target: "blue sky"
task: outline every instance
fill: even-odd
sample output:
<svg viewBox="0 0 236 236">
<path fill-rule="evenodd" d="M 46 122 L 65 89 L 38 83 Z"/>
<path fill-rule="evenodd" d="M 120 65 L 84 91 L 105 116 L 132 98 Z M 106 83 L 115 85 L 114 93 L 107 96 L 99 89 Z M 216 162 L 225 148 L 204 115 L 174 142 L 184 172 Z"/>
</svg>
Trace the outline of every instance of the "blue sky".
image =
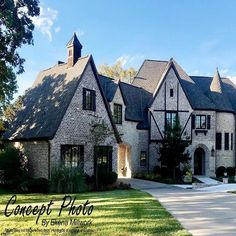
<svg viewBox="0 0 236 236">
<path fill-rule="evenodd" d="M 213 75 L 216 67 L 218 66 L 221 74 L 230 77 L 236 83 L 236 20 L 235 15 L 236 1 L 232 0 L 171 0 L 167 1 L 163 0 L 90 0 L 59 0 L 42 0 L 40 4 L 41 8 L 41 15 L 34 19 L 36 27 L 34 33 L 34 46 L 25 46 L 20 50 L 21 56 L 26 59 L 25 68 L 25 73 L 18 77 L 19 94 L 32 85 L 39 71 L 52 66 L 59 60 L 66 61 L 66 45 L 73 33 L 77 32 L 78 37 L 83 46 L 83 55 L 92 54 L 97 66 L 104 63 L 111 64 L 115 63 L 117 59 L 123 59 L 126 67 L 132 66 L 138 69 L 144 59 L 156 59 L 167 60 L 172 57 L 191 75 Z"/>
</svg>

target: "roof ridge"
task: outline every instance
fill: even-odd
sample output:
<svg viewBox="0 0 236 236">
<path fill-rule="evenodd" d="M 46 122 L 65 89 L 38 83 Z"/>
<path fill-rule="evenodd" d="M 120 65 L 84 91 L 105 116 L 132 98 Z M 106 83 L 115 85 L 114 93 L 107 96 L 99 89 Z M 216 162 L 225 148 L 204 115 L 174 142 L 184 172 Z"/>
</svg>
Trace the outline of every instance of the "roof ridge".
<svg viewBox="0 0 236 236">
<path fill-rule="evenodd" d="M 169 61 L 168 60 L 164 60 L 152 59 L 146 59 L 143 61 L 147 61 L 160 62 L 164 62 L 168 63 Z"/>
</svg>

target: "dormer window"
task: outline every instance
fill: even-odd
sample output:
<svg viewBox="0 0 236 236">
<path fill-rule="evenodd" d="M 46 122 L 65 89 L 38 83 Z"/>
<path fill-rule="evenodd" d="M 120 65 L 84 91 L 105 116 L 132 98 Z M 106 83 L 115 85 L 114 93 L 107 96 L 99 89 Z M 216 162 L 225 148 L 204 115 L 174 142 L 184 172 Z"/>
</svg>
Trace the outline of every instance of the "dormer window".
<svg viewBox="0 0 236 236">
<path fill-rule="evenodd" d="M 170 89 L 170 97 L 173 97 L 174 93 L 173 89 Z"/>
</svg>

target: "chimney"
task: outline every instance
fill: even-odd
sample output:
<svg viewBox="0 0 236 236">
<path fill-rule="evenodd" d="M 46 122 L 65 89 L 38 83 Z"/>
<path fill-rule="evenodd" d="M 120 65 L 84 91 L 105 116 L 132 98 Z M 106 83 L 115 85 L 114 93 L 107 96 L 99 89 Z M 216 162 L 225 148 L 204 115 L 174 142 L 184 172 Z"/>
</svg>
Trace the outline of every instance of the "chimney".
<svg viewBox="0 0 236 236">
<path fill-rule="evenodd" d="M 70 40 L 67 44 L 68 57 L 68 61 L 67 66 L 69 68 L 73 67 L 74 65 L 81 56 L 82 46 L 77 37 L 75 33 L 74 34 Z"/>
</svg>

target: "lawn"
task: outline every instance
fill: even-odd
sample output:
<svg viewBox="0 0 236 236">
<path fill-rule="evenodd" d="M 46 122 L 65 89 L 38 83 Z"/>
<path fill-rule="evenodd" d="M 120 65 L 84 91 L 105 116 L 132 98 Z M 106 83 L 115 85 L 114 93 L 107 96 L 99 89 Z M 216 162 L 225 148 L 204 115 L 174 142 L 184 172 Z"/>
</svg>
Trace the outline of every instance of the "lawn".
<svg viewBox="0 0 236 236">
<path fill-rule="evenodd" d="M 32 205 L 32 207 L 46 205 L 53 199 L 54 203 L 51 207 L 51 214 L 46 216 L 46 210 L 44 215 L 40 216 L 38 224 L 36 224 L 37 215 L 21 216 L 12 215 L 7 218 L 4 213 L 6 205 L 12 195 L 4 194 L 0 196 L 0 208 L 1 212 L 0 219 L 1 224 L 0 231 L 0 236 L 8 231 L 7 235 L 96 235 L 100 235 L 104 236 L 109 235 L 140 235 L 190 235 L 182 227 L 161 205 L 161 204 L 148 194 L 135 190 L 114 190 L 116 191 L 98 192 L 94 193 L 72 194 L 71 196 L 77 198 L 74 205 L 78 206 L 87 200 L 91 203 L 87 206 L 93 205 L 95 207 L 90 215 L 67 216 L 69 207 L 62 211 L 62 216 L 58 216 L 64 195 L 41 195 L 37 194 L 17 195 L 17 199 L 14 205 L 9 205 L 7 213 L 10 213 L 19 203 L 21 207 Z M 50 224 L 46 227 L 41 224 L 47 220 Z M 52 219 L 56 219 L 58 224 L 63 225 L 49 225 L 56 222 Z M 72 220 L 76 220 L 76 225 L 71 225 Z"/>
</svg>

